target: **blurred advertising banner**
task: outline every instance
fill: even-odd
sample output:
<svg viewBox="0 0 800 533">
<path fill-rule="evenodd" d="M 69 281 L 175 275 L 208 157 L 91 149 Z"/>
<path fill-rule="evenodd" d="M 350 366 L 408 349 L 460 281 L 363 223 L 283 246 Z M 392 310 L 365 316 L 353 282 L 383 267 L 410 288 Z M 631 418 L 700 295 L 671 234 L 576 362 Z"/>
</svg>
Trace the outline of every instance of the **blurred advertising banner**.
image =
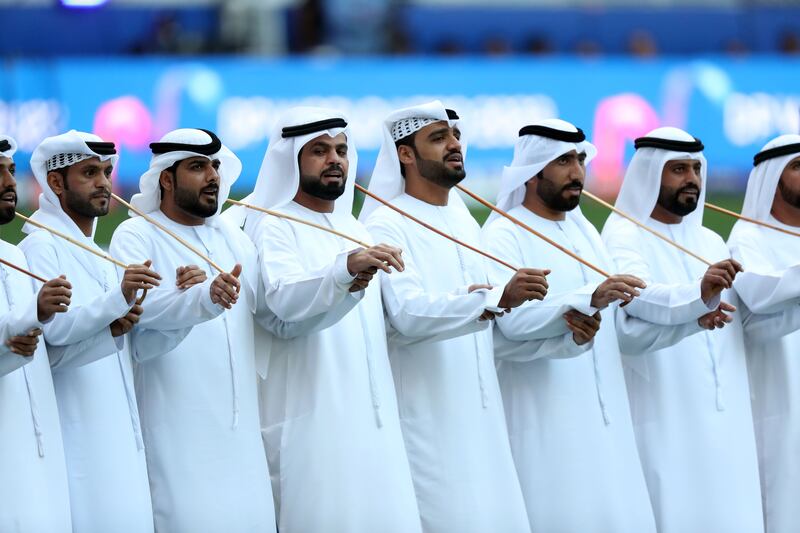
<svg viewBox="0 0 800 533">
<path fill-rule="evenodd" d="M 466 57 L 453 59 L 395 58 L 349 59 L 330 57 L 305 59 L 205 58 L 181 61 L 160 58 L 23 60 L 9 60 L 0 66 L 0 130 L 17 138 L 21 149 L 16 159 L 21 173 L 27 172 L 27 158 L 40 139 L 73 128 L 93 132 L 118 144 L 122 153 L 116 178 L 123 187 L 133 187 L 149 162 L 148 144 L 178 126 L 213 129 L 242 160 L 245 168 L 236 188 L 245 192 L 253 187 L 275 118 L 288 106 L 317 105 L 339 108 L 349 115 L 359 152 L 362 177 L 367 179 L 380 143 L 381 118 L 395 108 L 438 98 L 461 115 L 463 136 L 468 145 L 467 168 L 470 180 L 487 192 L 494 190 L 503 165 L 510 162 L 519 127 L 542 118 L 559 117 L 581 126 L 600 151 L 589 170 L 594 189 L 614 194 L 633 149 L 633 139 L 662 124 L 684 128 L 705 142 L 714 188 L 741 191 L 754 154 L 773 136 L 800 131 L 800 59 L 756 56 L 740 58 L 711 57 L 694 60 L 556 57 L 543 59 Z"/>
</svg>

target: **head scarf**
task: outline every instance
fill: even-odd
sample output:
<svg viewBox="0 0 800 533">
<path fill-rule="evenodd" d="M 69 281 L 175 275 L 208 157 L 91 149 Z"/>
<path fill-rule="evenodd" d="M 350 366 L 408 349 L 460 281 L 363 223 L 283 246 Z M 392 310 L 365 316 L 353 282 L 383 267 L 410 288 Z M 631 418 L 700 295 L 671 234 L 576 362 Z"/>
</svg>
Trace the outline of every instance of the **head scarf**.
<svg viewBox="0 0 800 533">
<path fill-rule="evenodd" d="M 13 156 L 17 149 L 17 144 L 15 140 L 11 137 L 6 135 L 0 134 L 0 156 L 9 158 L 13 158 Z"/>
<path fill-rule="evenodd" d="M 700 141 L 684 131 L 673 127 L 662 127 L 651 131 L 644 137 L 635 140 L 636 151 L 627 169 L 616 203 L 616 207 L 640 222 L 646 222 L 655 208 L 661 187 L 662 170 L 668 161 L 682 159 L 690 159 L 700 161 L 702 165 L 701 172 L 701 188 L 696 209 L 683 218 L 683 222 L 698 227 L 702 225 L 707 179 L 707 162 L 702 152 L 704 147 Z M 609 220 L 621 218 L 612 213 Z"/>
<path fill-rule="evenodd" d="M 749 175 L 742 215 L 762 221 L 768 221 L 771 211 L 776 191 L 781 175 L 790 161 L 800 156 L 800 135 L 794 134 L 786 134 L 769 141 L 754 158 L 754 166 Z"/>
<path fill-rule="evenodd" d="M 383 140 L 371 178 L 368 189 L 375 194 L 385 200 L 390 201 L 403 193 L 405 185 L 395 142 L 434 122 L 442 121 L 447 122 L 450 127 L 456 126 L 458 118 L 453 112 L 449 112 L 439 100 L 428 103 L 397 110 L 387 116 L 383 124 Z M 366 220 L 370 213 L 380 206 L 378 202 L 368 197 L 365 200 L 359 216 L 359 220 Z M 450 193 L 450 201 L 461 202 L 460 198 L 454 188 Z M 466 148 L 462 140 L 462 153 L 466 156 Z"/>
<path fill-rule="evenodd" d="M 578 153 L 586 153 L 586 165 L 598 154 L 596 148 L 586 140 L 582 130 L 565 121 L 557 119 L 546 119 L 521 129 L 519 138 L 515 144 L 513 160 L 510 166 L 504 167 L 496 205 L 502 210 L 507 211 L 521 204 L 525 195 L 525 184 L 548 164 L 561 156 L 574 150 Z M 492 212 L 487 223 L 498 217 L 497 213 Z"/>
<path fill-rule="evenodd" d="M 334 203 L 334 213 L 351 213 L 352 209 L 358 159 L 356 150 L 346 116 L 335 110 L 317 107 L 300 106 L 289 109 L 278 119 L 270 137 L 270 142 L 261 166 L 253 193 L 242 201 L 264 208 L 274 208 L 282 206 L 292 201 L 297 193 L 300 181 L 300 173 L 298 156 L 303 147 L 313 139 L 325 135 L 332 137 L 344 133 L 347 139 L 349 164 L 344 193 Z M 245 224 L 245 230 L 253 225 L 246 222 L 258 219 L 259 213 L 236 205 L 226 212 L 225 217 L 238 225 Z"/>
<path fill-rule="evenodd" d="M 47 182 L 48 173 L 59 168 L 65 168 L 84 160 L 95 157 L 102 161 L 110 161 L 115 167 L 119 158 L 113 143 L 104 142 L 101 138 L 93 134 L 71 130 L 66 133 L 44 139 L 33 152 L 30 163 L 32 172 L 42 191 L 39 197 L 39 209 L 30 217 L 52 227 L 55 223 L 63 229 L 68 229 L 70 233 L 81 238 L 85 237 L 77 226 L 61 207 L 59 199 Z M 21 230 L 26 233 L 30 233 L 37 228 L 26 223 Z M 92 238 L 96 227 L 97 220 L 95 218 L 92 231 Z"/>
<path fill-rule="evenodd" d="M 177 162 L 194 157 L 204 157 L 210 160 L 220 160 L 218 172 L 220 179 L 218 198 L 218 208 L 215 215 L 205 220 L 207 224 L 214 225 L 230 193 L 230 189 L 241 173 L 242 165 L 240 161 L 231 150 L 224 146 L 214 133 L 199 129 L 184 128 L 172 131 L 164 135 L 159 142 L 150 144 L 153 154 L 149 168 L 141 177 L 139 183 L 140 192 L 132 197 L 131 204 L 145 213 L 153 212 L 160 208 L 161 196 L 159 182 L 161 172 L 169 168 Z M 138 216 L 134 213 L 129 212 L 130 217 Z"/>
</svg>

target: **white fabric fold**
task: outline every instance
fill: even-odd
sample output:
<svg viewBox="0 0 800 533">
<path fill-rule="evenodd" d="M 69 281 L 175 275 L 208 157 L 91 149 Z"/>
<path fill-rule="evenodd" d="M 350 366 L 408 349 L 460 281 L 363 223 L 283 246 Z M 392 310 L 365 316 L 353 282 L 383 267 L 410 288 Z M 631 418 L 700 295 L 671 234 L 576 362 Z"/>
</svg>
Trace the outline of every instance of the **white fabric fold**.
<svg viewBox="0 0 800 533">
<path fill-rule="evenodd" d="M 7 141 L 10 146 L 7 150 L 0 151 L 0 156 L 10 158 L 12 158 L 15 153 L 17 149 L 17 144 L 14 138 L 8 135 L 0 134 L 0 142 Z"/>
<path fill-rule="evenodd" d="M 754 166 L 749 175 L 743 208 L 742 215 L 762 221 L 769 222 L 774 196 L 783 171 L 789 162 L 798 157 L 800 153 L 794 153 L 766 160 Z M 761 149 L 762 152 L 771 149 L 792 144 L 800 143 L 800 134 L 786 134 L 771 140 Z"/>
</svg>

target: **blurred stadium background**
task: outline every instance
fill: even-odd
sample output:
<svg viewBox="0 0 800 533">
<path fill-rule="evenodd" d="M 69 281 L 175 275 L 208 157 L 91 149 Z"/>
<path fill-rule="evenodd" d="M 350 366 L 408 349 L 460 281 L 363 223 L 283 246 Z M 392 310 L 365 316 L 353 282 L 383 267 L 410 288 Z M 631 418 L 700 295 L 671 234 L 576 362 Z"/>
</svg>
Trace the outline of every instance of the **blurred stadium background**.
<svg viewBox="0 0 800 533">
<path fill-rule="evenodd" d="M 349 114 L 359 150 L 359 179 L 367 182 L 379 147 L 381 118 L 392 109 L 437 97 L 460 112 L 468 145 L 467 185 L 493 199 L 503 165 L 509 163 L 518 128 L 532 121 L 557 115 L 582 127 L 601 152 L 589 168 L 588 189 L 613 198 L 633 149 L 631 140 L 662 124 L 683 127 L 704 141 L 709 162 L 711 200 L 738 211 L 753 156 L 770 137 L 800 130 L 800 0 L 5 0 L 0 0 L 0 51 L 0 130 L 15 137 L 21 145 L 17 160 L 21 207 L 27 212 L 35 205 L 36 189 L 26 161 L 41 138 L 73 128 L 91 131 L 117 143 L 122 155 L 115 177 L 115 189 L 129 198 L 149 160 L 148 143 L 177 126 L 214 129 L 245 163 L 234 195 L 241 197 L 252 189 L 275 117 L 286 107 L 305 103 L 341 108 Z M 118 210 L 99 224 L 98 239 L 104 243 L 125 214 Z M 733 221 L 707 212 L 706 224 L 726 236 Z M 599 225 L 608 213 L 587 202 L 583 210 Z M 17 225 L 3 229 L 3 238 L 16 242 L 20 237 Z M 482 221 L 486 214 L 476 207 L 475 216 Z"/>
</svg>

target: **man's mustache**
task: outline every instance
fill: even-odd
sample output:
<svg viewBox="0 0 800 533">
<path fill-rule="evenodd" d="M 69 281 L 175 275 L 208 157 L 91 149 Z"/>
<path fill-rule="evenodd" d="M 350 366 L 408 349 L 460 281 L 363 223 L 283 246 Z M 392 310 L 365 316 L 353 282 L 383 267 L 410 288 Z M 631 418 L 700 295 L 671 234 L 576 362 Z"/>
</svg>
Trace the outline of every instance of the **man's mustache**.
<svg viewBox="0 0 800 533">
<path fill-rule="evenodd" d="M 678 189 L 677 194 L 692 192 L 693 192 L 699 195 L 700 193 L 700 188 L 697 186 L 693 184 L 688 184 Z"/>
<path fill-rule="evenodd" d="M 6 187 L 6 188 L 1 191 L 3 192 L 0 192 L 0 197 L 3 197 L 10 193 L 11 194 L 13 194 L 13 200 L 16 205 L 17 199 L 16 189 L 13 187 Z"/>
<path fill-rule="evenodd" d="M 344 177 L 344 172 L 343 168 L 340 164 L 336 163 L 334 163 L 329 166 L 322 171 L 321 174 L 322 175 L 332 172 L 337 171 L 343 175 Z"/>
<path fill-rule="evenodd" d="M 576 179 L 565 185 L 562 189 L 562 191 L 564 191 L 573 188 L 578 188 L 582 191 L 583 187 L 583 183 L 579 180 Z"/>
<path fill-rule="evenodd" d="M 456 155 L 460 156 L 463 163 L 463 155 L 461 151 L 462 150 L 454 150 L 449 152 L 448 152 L 444 158 L 446 162 L 451 156 Z"/>
</svg>

